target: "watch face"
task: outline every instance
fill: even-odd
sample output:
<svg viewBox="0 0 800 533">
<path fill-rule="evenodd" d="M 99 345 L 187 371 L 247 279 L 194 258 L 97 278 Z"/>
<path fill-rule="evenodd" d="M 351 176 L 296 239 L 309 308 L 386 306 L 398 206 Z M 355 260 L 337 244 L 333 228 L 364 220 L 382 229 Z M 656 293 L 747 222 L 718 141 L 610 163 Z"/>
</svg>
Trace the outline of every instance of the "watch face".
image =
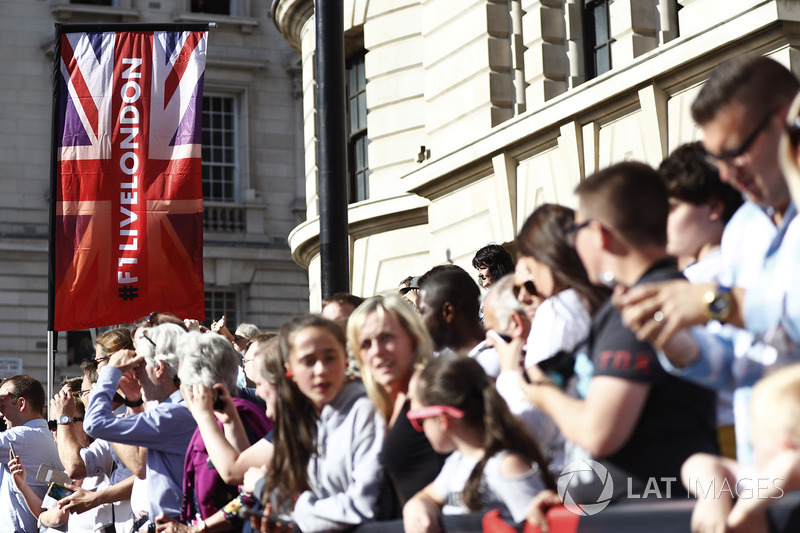
<svg viewBox="0 0 800 533">
<path fill-rule="evenodd" d="M 68 424 L 71 422 L 71 418 L 67 415 L 63 414 L 59 416 L 58 421 L 59 424 Z"/>
<path fill-rule="evenodd" d="M 728 301 L 724 298 L 717 298 L 710 303 L 709 307 L 712 313 L 719 315 L 725 312 L 728 308 Z"/>
</svg>

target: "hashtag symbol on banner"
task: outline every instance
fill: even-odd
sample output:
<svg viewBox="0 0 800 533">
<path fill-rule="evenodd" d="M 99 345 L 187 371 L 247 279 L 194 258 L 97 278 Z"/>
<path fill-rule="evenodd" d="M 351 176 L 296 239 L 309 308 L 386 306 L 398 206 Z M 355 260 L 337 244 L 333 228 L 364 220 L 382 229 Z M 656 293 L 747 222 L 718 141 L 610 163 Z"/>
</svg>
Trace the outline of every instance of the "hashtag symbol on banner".
<svg viewBox="0 0 800 533">
<path fill-rule="evenodd" d="M 118 290 L 118 296 L 125 301 L 132 300 L 138 297 L 138 288 L 131 285 L 122 285 Z"/>
</svg>

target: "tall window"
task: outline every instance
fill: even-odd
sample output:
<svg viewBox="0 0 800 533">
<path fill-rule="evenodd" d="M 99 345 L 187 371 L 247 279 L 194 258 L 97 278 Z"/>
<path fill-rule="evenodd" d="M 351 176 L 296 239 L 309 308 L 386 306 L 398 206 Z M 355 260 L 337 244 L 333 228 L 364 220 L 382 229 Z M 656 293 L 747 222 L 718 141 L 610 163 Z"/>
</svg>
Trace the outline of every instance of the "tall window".
<svg viewBox="0 0 800 533">
<path fill-rule="evenodd" d="M 368 198 L 369 194 L 368 186 L 369 168 L 367 148 L 368 143 L 367 134 L 366 84 L 364 60 L 363 52 L 349 60 L 347 67 L 347 103 L 348 125 L 348 163 L 349 185 L 349 199 L 351 203 L 360 201 Z"/>
<path fill-rule="evenodd" d="M 613 40 L 611 36 L 609 9 L 610 0 L 585 0 L 585 20 L 587 52 L 587 77 L 594 77 L 602 74 L 610 70 L 612 66 L 611 47 Z"/>
<path fill-rule="evenodd" d="M 236 99 L 231 96 L 212 96 L 203 97 L 203 123 L 202 146 L 203 182 L 203 195 L 205 200 L 233 202 L 236 198 L 236 182 L 237 162 L 236 139 Z"/>
<path fill-rule="evenodd" d="M 232 332 L 234 331 L 239 322 L 237 300 L 237 291 L 205 291 L 205 318 L 204 325 L 209 328 L 211 323 L 219 319 L 224 315 L 226 318 L 226 327 Z"/>
<path fill-rule="evenodd" d="M 227 15 L 231 15 L 230 0 L 191 0 L 191 11 L 205 13 Z"/>
</svg>

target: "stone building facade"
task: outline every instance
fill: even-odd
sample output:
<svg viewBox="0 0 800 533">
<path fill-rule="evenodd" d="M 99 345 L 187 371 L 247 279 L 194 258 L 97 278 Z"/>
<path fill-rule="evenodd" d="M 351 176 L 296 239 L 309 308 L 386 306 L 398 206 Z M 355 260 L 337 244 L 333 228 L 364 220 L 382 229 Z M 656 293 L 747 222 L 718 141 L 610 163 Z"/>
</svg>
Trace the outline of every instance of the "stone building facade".
<svg viewBox="0 0 800 533">
<path fill-rule="evenodd" d="M 348 65 L 364 58 L 365 131 L 368 162 L 367 181 L 349 207 L 352 292 L 366 296 L 395 289 L 404 276 L 419 274 L 439 263 L 452 262 L 471 270 L 473 252 L 491 241 L 510 246 L 526 217 L 544 201 L 574 205 L 573 189 L 580 181 L 598 169 L 623 160 L 640 160 L 656 166 L 674 147 L 701 137 L 689 114 L 689 106 L 712 68 L 726 59 L 745 53 L 766 54 L 799 73 L 800 3 L 791 0 L 449 0 L 343 0 Z M 319 307 L 319 225 L 316 190 L 313 63 L 315 44 L 312 0 L 273 0 L 273 19 L 288 43 L 301 53 L 306 187 L 306 219 L 288 237 L 294 259 L 309 270 L 311 308 Z"/>
<path fill-rule="evenodd" d="M 305 218 L 300 71 L 299 55 L 280 37 L 265 1 L 248 0 L 212 1 L 193 0 L 4 0 L 0 5 L 0 182 L 4 187 L 0 203 L 0 376 L 23 371 L 43 380 L 46 372 L 47 254 L 54 23 L 123 23 L 217 22 L 209 34 L 204 93 L 205 110 L 208 121 L 204 143 L 204 242 L 204 273 L 208 319 L 225 313 L 232 322 L 251 322 L 266 330 L 275 330 L 290 316 L 308 311 L 308 281 L 306 272 L 292 260 L 286 235 Z M 77 373 L 73 364 L 91 345 L 90 332 L 59 333 L 56 377 Z"/>
</svg>

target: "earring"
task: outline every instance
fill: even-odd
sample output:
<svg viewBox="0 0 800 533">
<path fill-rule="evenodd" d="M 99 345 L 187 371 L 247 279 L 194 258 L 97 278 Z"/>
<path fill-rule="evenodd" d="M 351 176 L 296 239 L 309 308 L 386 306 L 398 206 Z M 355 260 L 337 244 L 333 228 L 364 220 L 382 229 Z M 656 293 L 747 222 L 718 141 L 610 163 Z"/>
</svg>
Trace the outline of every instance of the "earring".
<svg viewBox="0 0 800 533">
<path fill-rule="evenodd" d="M 293 373 L 289 370 L 288 369 L 285 373 L 285 377 L 289 379 L 292 379 L 293 377 Z"/>
</svg>

